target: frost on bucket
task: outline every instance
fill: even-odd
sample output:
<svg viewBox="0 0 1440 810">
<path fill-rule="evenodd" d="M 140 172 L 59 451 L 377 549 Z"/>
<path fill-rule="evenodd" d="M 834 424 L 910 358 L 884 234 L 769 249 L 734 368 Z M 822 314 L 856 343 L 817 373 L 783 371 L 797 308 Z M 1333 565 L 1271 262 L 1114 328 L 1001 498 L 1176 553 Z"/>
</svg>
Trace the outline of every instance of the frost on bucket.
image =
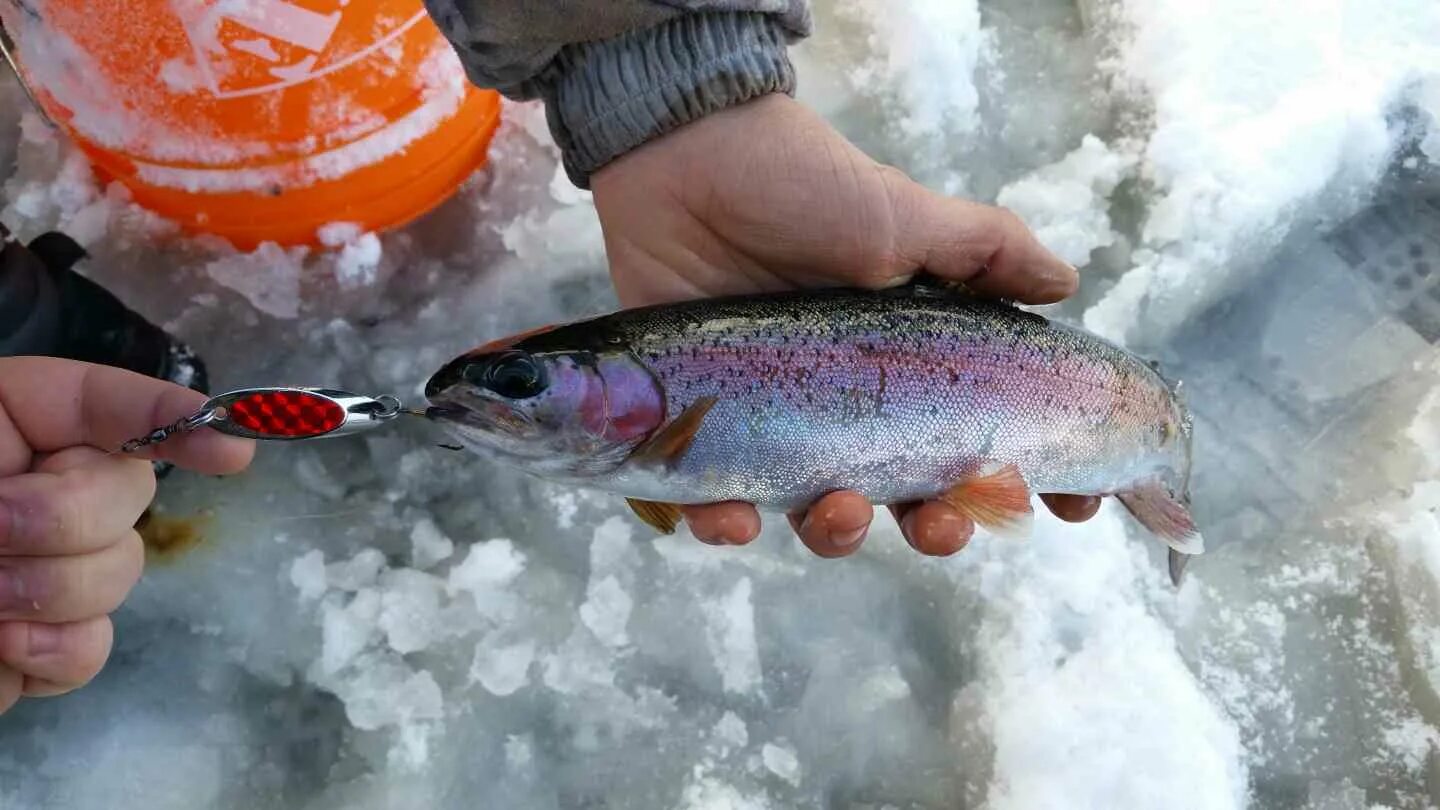
<svg viewBox="0 0 1440 810">
<path fill-rule="evenodd" d="M 436 206 L 482 164 L 498 118 L 499 96 L 470 86 L 452 50 L 416 0 L 356 0 L 299 4 L 284 0 L 189 0 L 151 3 L 48 2 L 32 14 L 0 7 L 20 46 L 22 66 L 43 105 L 85 151 L 103 177 L 125 183 L 139 203 L 196 230 L 220 235 L 247 249 L 261 242 L 322 245 L 317 229 L 333 220 L 346 220 L 372 231 L 402 224 Z"/>
</svg>

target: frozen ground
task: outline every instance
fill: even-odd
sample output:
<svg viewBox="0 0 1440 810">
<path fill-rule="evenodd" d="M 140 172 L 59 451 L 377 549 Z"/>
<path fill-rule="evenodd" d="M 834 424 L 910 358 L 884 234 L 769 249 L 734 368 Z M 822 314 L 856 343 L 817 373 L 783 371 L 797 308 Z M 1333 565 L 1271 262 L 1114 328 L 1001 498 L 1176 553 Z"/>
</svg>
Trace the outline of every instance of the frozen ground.
<svg viewBox="0 0 1440 810">
<path fill-rule="evenodd" d="M 655 542 L 610 498 L 557 489 L 437 448 L 423 425 L 315 447 L 266 447 L 252 472 L 228 481 L 175 477 L 161 491 L 165 515 L 200 520 L 203 542 L 176 555 L 158 556 L 122 614 L 114 662 L 90 688 L 62 700 L 27 703 L 0 721 L 0 808 L 784 808 L 1424 808 L 1440 788 L 1440 233 L 1440 11 L 1430 0 L 1092 1 L 834 0 L 817 4 L 821 35 L 801 49 L 803 94 L 862 145 L 937 187 L 1011 205 L 1085 272 L 1085 291 L 1055 313 L 1152 353 L 1185 379 L 1198 419 L 1197 508 L 1212 548 L 1177 595 L 1162 581 L 1159 548 L 1113 508 L 1082 528 L 1043 521 L 1028 544 L 981 538 L 951 561 L 919 559 L 883 520 L 862 555 L 837 564 L 815 560 L 777 530 L 746 550 L 716 550 L 683 538 Z M 87 181 L 83 165 L 20 110 L 16 88 L 0 83 L 0 218 L 27 235 L 61 224 L 93 248 L 92 272 L 205 351 L 222 387 L 294 381 L 410 395 L 440 361 L 485 338 L 612 306 L 593 207 L 561 182 L 537 111 L 512 107 L 489 168 L 444 209 L 402 233 L 353 239 L 338 259 L 268 250 L 247 257 L 183 238 Z"/>
</svg>

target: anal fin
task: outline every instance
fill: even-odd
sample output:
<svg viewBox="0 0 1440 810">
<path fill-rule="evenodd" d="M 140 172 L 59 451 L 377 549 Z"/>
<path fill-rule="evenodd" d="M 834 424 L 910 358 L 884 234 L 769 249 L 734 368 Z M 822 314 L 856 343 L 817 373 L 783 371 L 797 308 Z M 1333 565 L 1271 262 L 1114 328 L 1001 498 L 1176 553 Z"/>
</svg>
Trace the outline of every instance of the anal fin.
<svg viewBox="0 0 1440 810">
<path fill-rule="evenodd" d="M 938 497 L 975 523 L 998 535 L 1010 537 L 1027 537 L 1030 533 L 1034 518 L 1028 487 L 1018 468 L 1012 464 L 985 468 L 977 474 L 966 478 Z"/>
<path fill-rule="evenodd" d="M 1158 483 L 1146 483 L 1130 491 L 1118 493 L 1116 497 L 1142 525 L 1160 538 L 1169 546 L 1168 565 L 1171 580 L 1176 587 L 1180 584 L 1188 557 L 1204 553 L 1204 542 L 1185 501 L 1172 495 L 1168 489 Z"/>
<path fill-rule="evenodd" d="M 681 507 L 676 504 L 647 501 L 630 498 L 626 498 L 627 503 L 637 516 L 645 523 L 665 535 L 670 535 L 674 533 L 682 518 Z"/>
</svg>

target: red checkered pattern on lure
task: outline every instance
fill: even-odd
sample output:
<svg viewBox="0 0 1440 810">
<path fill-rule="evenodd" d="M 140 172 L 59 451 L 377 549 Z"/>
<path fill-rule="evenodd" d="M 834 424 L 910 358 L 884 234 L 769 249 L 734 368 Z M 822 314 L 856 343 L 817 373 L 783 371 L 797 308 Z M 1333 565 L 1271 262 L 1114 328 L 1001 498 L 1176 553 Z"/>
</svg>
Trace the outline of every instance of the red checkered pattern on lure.
<svg viewBox="0 0 1440 810">
<path fill-rule="evenodd" d="M 229 406 L 228 419 L 237 425 L 260 435 L 282 437 L 310 437 L 323 435 L 337 429 L 345 421 L 345 413 L 339 405 L 327 398 L 304 392 L 273 391 L 256 393 L 239 400 Z"/>
</svg>

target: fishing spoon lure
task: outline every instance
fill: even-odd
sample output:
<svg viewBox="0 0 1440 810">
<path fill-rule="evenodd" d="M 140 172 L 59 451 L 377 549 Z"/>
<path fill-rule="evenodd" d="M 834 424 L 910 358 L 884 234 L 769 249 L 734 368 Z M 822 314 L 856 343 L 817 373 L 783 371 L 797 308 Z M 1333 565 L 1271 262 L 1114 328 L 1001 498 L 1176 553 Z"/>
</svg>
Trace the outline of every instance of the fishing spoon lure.
<svg viewBox="0 0 1440 810">
<path fill-rule="evenodd" d="M 403 413 L 423 413 L 406 410 L 396 397 L 385 395 L 375 397 L 326 388 L 282 387 L 262 387 L 236 390 L 213 397 L 196 413 L 124 443 L 121 453 L 133 453 L 142 448 L 163 442 L 172 437 L 208 428 L 233 436 L 268 441 L 294 441 L 351 435 L 384 425 Z"/>
</svg>

